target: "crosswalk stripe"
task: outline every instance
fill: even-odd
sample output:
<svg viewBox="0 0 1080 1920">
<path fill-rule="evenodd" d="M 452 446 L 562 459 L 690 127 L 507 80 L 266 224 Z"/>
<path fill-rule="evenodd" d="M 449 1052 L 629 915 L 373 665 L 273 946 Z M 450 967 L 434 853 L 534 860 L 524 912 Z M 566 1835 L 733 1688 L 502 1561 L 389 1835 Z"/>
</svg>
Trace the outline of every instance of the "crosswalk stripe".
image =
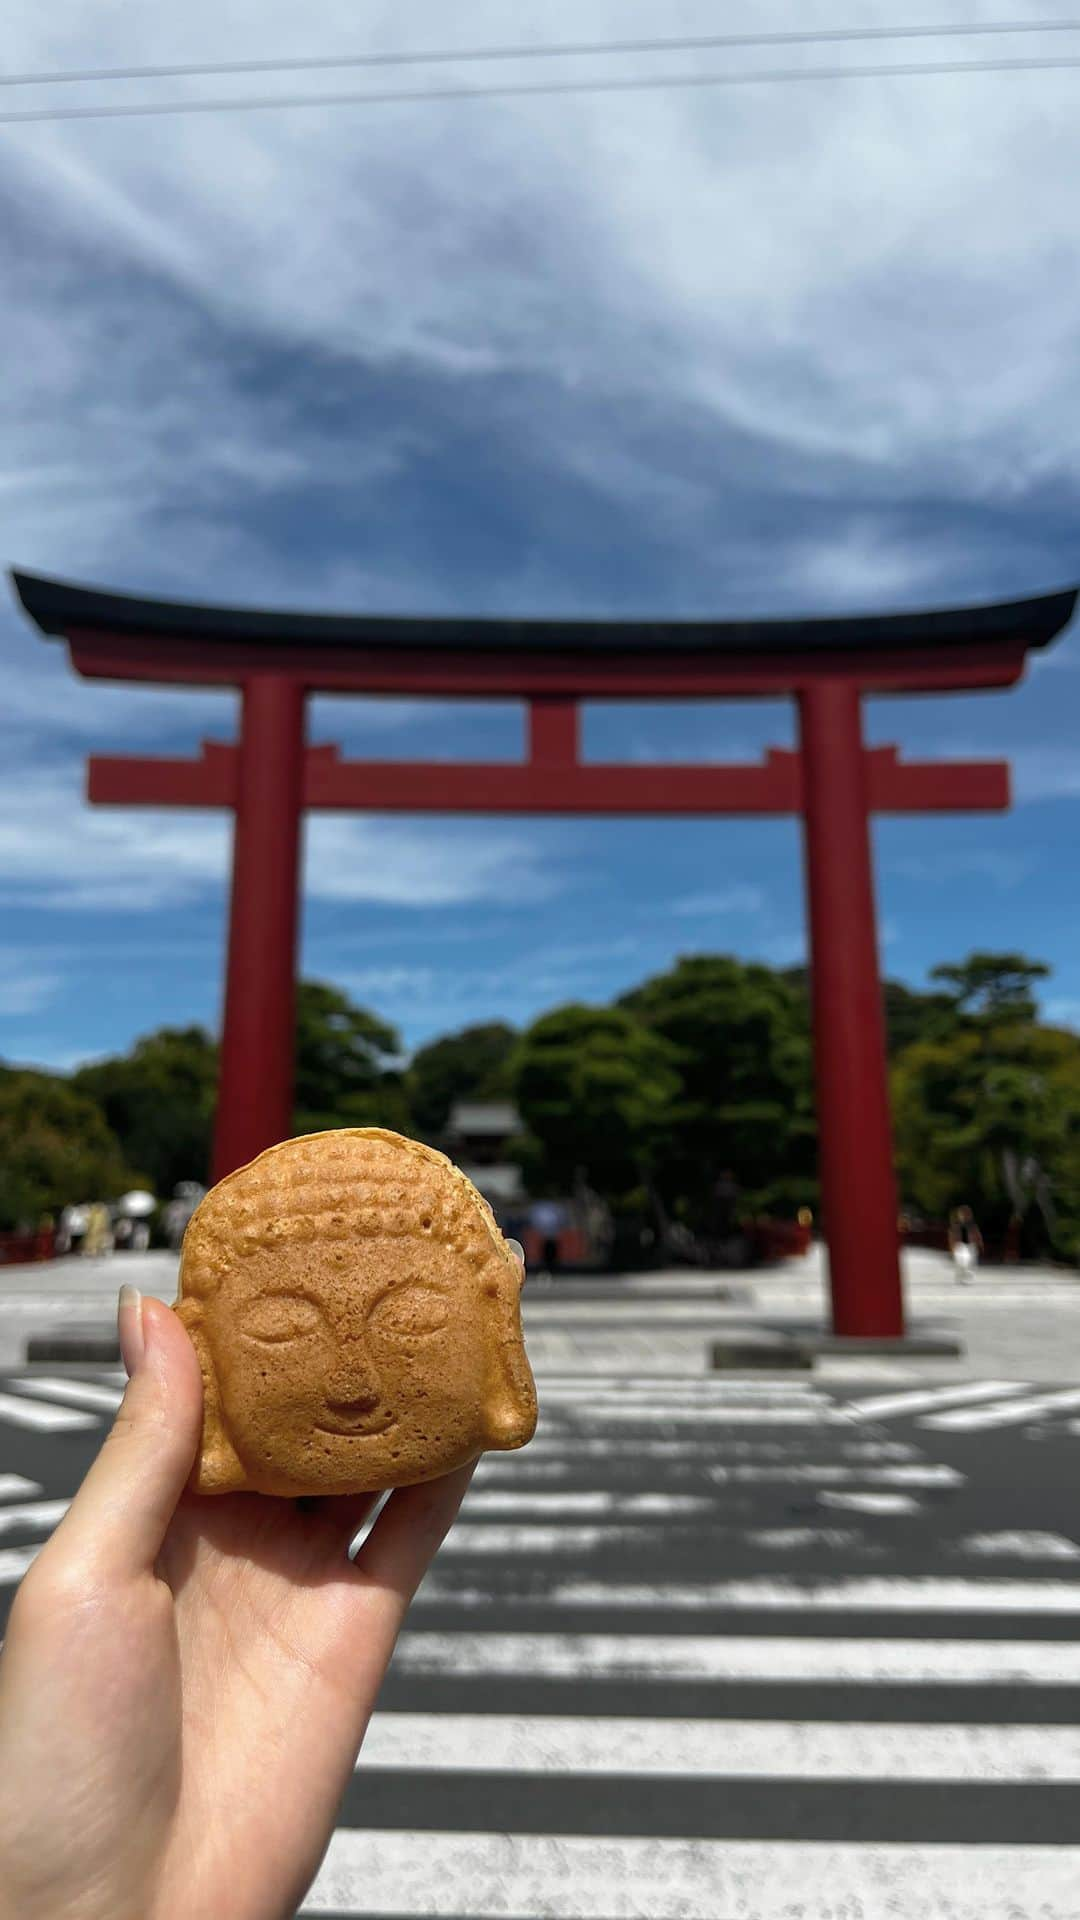
<svg viewBox="0 0 1080 1920">
<path fill-rule="evenodd" d="M 0 1499 L 12 1499 L 27 1498 L 43 1491 L 41 1484 L 16 1473 L 0 1473 Z"/>
<path fill-rule="evenodd" d="M 471 1916 L 477 1920 L 612 1920 L 636 1914 L 655 1920 L 731 1920 L 735 1914 L 768 1920 L 837 1920 L 838 1914 L 918 1914 L 921 1920 L 1018 1920 L 1025 1911 L 1044 1920 L 1075 1920 L 1080 1879 L 1080 1846 L 919 1845 L 669 1839 L 640 1836 L 527 1835 L 502 1832 L 391 1832 L 339 1828 L 300 1913 L 359 1916 L 438 1917 Z"/>
<path fill-rule="evenodd" d="M 69 1498 L 30 1502 L 0 1508 L 0 1534 L 12 1532 L 22 1527 L 30 1527 L 50 1531 L 56 1526 L 71 1505 Z"/>
<path fill-rule="evenodd" d="M 956 1542 L 956 1552 L 960 1555 L 986 1557 L 1002 1557 L 1080 1559 L 1080 1545 L 1062 1535 L 1048 1531 L 1015 1529 L 963 1536 Z"/>
<path fill-rule="evenodd" d="M 612 1457 L 622 1462 L 629 1460 L 647 1465 L 657 1461 L 716 1461 L 724 1459 L 790 1462 L 793 1450 L 790 1442 L 710 1433 L 699 1438 L 673 1437 L 655 1433 L 633 1436 L 599 1436 L 590 1432 L 565 1432 L 557 1434 L 541 1431 L 522 1452 L 482 1457 L 477 1470 L 481 1474 L 527 1475 L 532 1470 L 547 1472 L 563 1461 L 605 1460 Z M 905 1442 L 864 1437 L 854 1422 L 845 1428 L 840 1440 L 842 1461 L 910 1462 L 919 1460 L 921 1450 Z"/>
<path fill-rule="evenodd" d="M 1080 1406 L 1080 1388 L 1047 1392 L 1013 1400 L 1005 1404 L 939 1413 L 919 1420 L 919 1426 L 946 1431 L 966 1431 L 1015 1424 L 1047 1413 L 1051 1414 Z"/>
<path fill-rule="evenodd" d="M 0 1421 L 7 1421 L 14 1425 L 45 1432 L 71 1431 L 96 1427 L 99 1423 L 93 1415 L 70 1408 L 37 1403 L 13 1394 L 0 1391 Z"/>
<path fill-rule="evenodd" d="M 712 1466 L 707 1469 L 709 1479 L 718 1483 L 763 1484 L 806 1483 L 833 1486 L 855 1481 L 861 1484 L 904 1487 L 915 1486 L 927 1488 L 958 1487 L 965 1484 L 966 1476 L 944 1463 L 908 1464 L 889 1467 L 858 1467 L 829 1463 L 795 1463 L 785 1468 L 746 1466 Z"/>
<path fill-rule="evenodd" d="M 463 1510 L 469 1516 L 478 1514 L 523 1515 L 590 1514 L 608 1517 L 643 1517 L 667 1519 L 715 1511 L 714 1502 L 707 1497 L 664 1493 L 621 1494 L 602 1490 L 546 1492 L 474 1489 L 467 1495 Z"/>
<path fill-rule="evenodd" d="M 1033 1580 L 927 1576 L 842 1577 L 831 1580 L 760 1577 L 701 1583 L 649 1582 L 630 1583 L 576 1579 L 554 1585 L 542 1597 L 542 1605 L 614 1608 L 666 1607 L 677 1613 L 710 1609 L 725 1610 L 804 1611 L 811 1615 L 841 1611 L 885 1613 L 922 1612 L 1068 1614 L 1080 1614 L 1080 1582 L 1054 1579 Z M 437 1573 L 426 1580 L 414 1605 L 480 1607 L 537 1604 L 535 1600 L 522 1601 L 516 1593 L 461 1586 L 441 1579 Z"/>
<path fill-rule="evenodd" d="M 820 1505 L 840 1510 L 886 1515 L 909 1515 L 922 1511 L 922 1503 L 911 1494 L 898 1491 L 850 1490 L 837 1490 L 825 1489 L 818 1492 L 817 1499 Z"/>
<path fill-rule="evenodd" d="M 456 1522 L 440 1549 L 440 1558 L 451 1561 L 455 1556 L 589 1553 L 602 1546 L 646 1546 L 652 1549 L 675 1517 L 656 1515 L 650 1521 L 627 1525 L 546 1525 L 540 1522 L 516 1524 Z"/>
<path fill-rule="evenodd" d="M 738 1373 L 733 1369 L 728 1373 L 604 1373 L 536 1373 L 536 1393 L 541 1394 L 575 1394 L 584 1400 L 591 1394 L 660 1394 L 666 1398 L 684 1397 L 708 1400 L 720 1394 L 810 1394 L 818 1397 L 824 1390 L 817 1380 L 793 1379 L 776 1380 Z"/>
<path fill-rule="evenodd" d="M 407 1628 L 394 1655 L 394 1672 L 463 1677 L 620 1678 L 745 1682 L 893 1685 L 1032 1686 L 1080 1687 L 1080 1641 L 853 1638 L 713 1635 L 524 1633 L 464 1630 L 444 1633 Z"/>
<path fill-rule="evenodd" d="M 1080 1783 L 1080 1727 L 933 1723 L 926 1725 L 873 1722 L 693 1720 L 630 1717 L 383 1712 L 374 1716 L 357 1763 L 359 1768 L 486 1772 L 663 1775 L 738 1778 L 1017 1782 Z"/>
<path fill-rule="evenodd" d="M 114 1387 L 83 1381 L 59 1378 L 44 1378 L 36 1376 L 14 1378 L 7 1383 L 26 1395 L 77 1407 L 105 1411 L 115 1411 L 123 1397 L 122 1391 Z"/>
<path fill-rule="evenodd" d="M 612 1400 L 642 1402 L 648 1404 L 704 1404 L 731 1399 L 771 1401 L 776 1400 L 805 1401 L 830 1397 L 820 1387 L 800 1381 L 775 1380 L 770 1382 L 732 1380 L 720 1374 L 715 1381 L 686 1382 L 673 1377 L 637 1385 L 601 1385 L 588 1380 L 572 1384 L 554 1384 L 540 1376 L 537 1382 L 538 1396 L 545 1402 L 567 1401 L 589 1405 L 606 1403 Z"/>
<path fill-rule="evenodd" d="M 1022 1393 L 1027 1383 L 989 1380 L 963 1383 L 937 1388 L 883 1393 L 844 1403 L 849 1413 L 868 1419 L 884 1418 L 894 1415 L 923 1413 L 939 1407 L 956 1406 Z"/>
<path fill-rule="evenodd" d="M 635 1405 L 624 1407 L 614 1404 L 598 1409 L 592 1424 L 601 1429 L 610 1424 L 692 1424 L 698 1426 L 727 1425 L 817 1426 L 826 1425 L 849 1425 L 853 1423 L 850 1409 L 837 1407 L 823 1401 L 806 1404 L 789 1402 L 740 1404 L 734 1401 L 729 1404 L 689 1406 L 682 1402 L 672 1402 L 669 1406 Z"/>
</svg>

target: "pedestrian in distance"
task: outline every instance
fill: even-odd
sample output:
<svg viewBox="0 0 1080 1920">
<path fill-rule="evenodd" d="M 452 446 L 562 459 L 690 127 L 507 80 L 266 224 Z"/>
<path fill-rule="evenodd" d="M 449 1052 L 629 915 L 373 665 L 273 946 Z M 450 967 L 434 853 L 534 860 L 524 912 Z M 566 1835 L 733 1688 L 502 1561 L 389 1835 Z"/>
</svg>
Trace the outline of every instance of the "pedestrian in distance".
<svg viewBox="0 0 1080 1920">
<path fill-rule="evenodd" d="M 984 1251 L 984 1242 L 969 1205 L 964 1205 L 954 1211 L 950 1223 L 948 1243 L 954 1266 L 954 1273 L 957 1284 L 968 1284 Z"/>
</svg>

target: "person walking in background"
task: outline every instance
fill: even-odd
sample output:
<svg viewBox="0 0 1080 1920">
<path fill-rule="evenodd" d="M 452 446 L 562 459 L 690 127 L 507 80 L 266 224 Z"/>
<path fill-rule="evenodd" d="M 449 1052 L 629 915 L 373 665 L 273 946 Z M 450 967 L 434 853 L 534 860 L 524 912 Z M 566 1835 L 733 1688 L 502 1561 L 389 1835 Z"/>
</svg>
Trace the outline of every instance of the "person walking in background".
<svg viewBox="0 0 1080 1920">
<path fill-rule="evenodd" d="M 950 1222 L 948 1245 L 953 1260 L 955 1277 L 958 1284 L 967 1284 L 984 1250 L 984 1243 L 970 1206 L 964 1205 L 955 1210 Z"/>
<path fill-rule="evenodd" d="M 540 1237 L 540 1250 L 539 1265 L 541 1275 L 555 1275 L 560 1265 L 559 1238 L 565 1224 L 565 1209 L 558 1201 L 549 1199 L 535 1201 L 530 1212 L 530 1226 Z"/>
<path fill-rule="evenodd" d="M 91 1257 L 100 1257 L 112 1252 L 114 1245 L 111 1220 L 108 1208 L 103 1202 L 98 1201 L 91 1204 L 88 1211 L 88 1220 L 81 1250 L 84 1255 Z"/>
</svg>

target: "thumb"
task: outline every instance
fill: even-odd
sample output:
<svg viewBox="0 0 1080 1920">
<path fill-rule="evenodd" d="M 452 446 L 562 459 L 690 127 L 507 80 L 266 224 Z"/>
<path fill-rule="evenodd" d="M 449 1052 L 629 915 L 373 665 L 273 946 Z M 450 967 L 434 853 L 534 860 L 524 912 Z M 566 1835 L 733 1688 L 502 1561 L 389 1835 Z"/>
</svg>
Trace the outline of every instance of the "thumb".
<svg viewBox="0 0 1080 1920">
<path fill-rule="evenodd" d="M 184 1326 L 170 1308 L 154 1298 L 144 1298 L 132 1287 L 121 1288 L 118 1316 L 121 1346 L 130 1379 L 112 1428 L 54 1538 L 89 1576 L 111 1581 L 151 1570 L 190 1472 L 201 1437 L 202 1379 L 197 1356 Z"/>
</svg>

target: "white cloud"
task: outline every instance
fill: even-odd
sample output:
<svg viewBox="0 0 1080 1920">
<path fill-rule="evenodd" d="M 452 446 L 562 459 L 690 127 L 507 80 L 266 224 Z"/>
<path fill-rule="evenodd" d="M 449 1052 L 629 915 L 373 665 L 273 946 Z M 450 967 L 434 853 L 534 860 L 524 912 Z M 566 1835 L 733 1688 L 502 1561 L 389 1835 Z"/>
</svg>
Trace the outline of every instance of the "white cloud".
<svg viewBox="0 0 1080 1920">
<path fill-rule="evenodd" d="M 991 848 L 969 848 L 937 853 L 896 856 L 885 862 L 886 870 L 921 884 L 941 885 L 967 877 L 988 881 L 1003 889 L 1014 887 L 1030 877 L 1039 864 L 1034 853 Z"/>
<path fill-rule="evenodd" d="M 689 917 L 723 917 L 729 915 L 755 914 L 761 911 L 765 903 L 764 889 L 754 885 L 738 884 L 727 888 L 688 894 L 668 903 L 665 911 L 673 915 Z"/>
<path fill-rule="evenodd" d="M 0 948 L 0 1014 L 13 1018 L 35 1013 L 50 1003 L 62 983 L 61 977 L 55 970 L 40 966 L 32 953 Z"/>
<path fill-rule="evenodd" d="M 1080 154 L 1073 74 L 1047 72 L 498 102 L 336 109 L 24 127 L 5 131 L 8 174 L 43 230 L 56 221 L 103 259 L 154 277 L 171 295 L 148 329 L 84 275 L 78 284 L 43 264 L 10 279 L 4 327 L 24 395 L 5 434 L 14 488 L 8 549 L 106 556 L 140 551 L 138 521 L 182 494 L 203 508 L 201 529 L 177 524 L 177 540 L 255 570 L 236 528 L 213 527 L 213 502 L 238 478 L 261 493 L 317 476 L 334 438 L 245 384 L 197 345 L 198 318 L 289 350 L 479 382 L 487 373 L 552 382 L 570 402 L 558 425 L 565 466 L 614 496 L 661 500 L 653 465 L 615 429 L 602 447 L 580 399 L 609 394 L 625 423 L 697 416 L 816 463 L 854 459 L 904 492 L 928 482 L 1006 504 L 1044 477 L 1080 476 L 1079 268 L 1073 190 Z M 230 57 L 354 48 L 358 24 L 348 0 L 324 0 L 299 16 L 288 0 L 242 0 L 228 12 L 191 0 L 180 28 L 159 10 L 59 0 L 46 9 L 17 0 L 6 21 L 6 60 L 26 68 L 177 58 L 199 47 Z M 790 556 L 809 589 L 862 598 L 929 585 L 951 561 L 877 530 Z M 436 0 L 401 8 L 379 0 L 364 9 L 362 41 L 374 48 L 505 38 L 505 14 L 494 0 L 477 0 L 451 23 Z M 377 426 L 346 451 L 362 485 L 417 455 L 416 441 Z M 597 39 L 630 31 L 623 0 L 590 0 L 574 29 Z M 228 93 L 333 89 L 338 78 L 230 80 Z M 671 474 L 693 514 L 706 510 L 712 487 L 700 474 Z M 661 70 L 656 58 L 575 64 L 573 73 Z M 665 32 L 701 28 L 700 12 L 678 0 L 664 14 Z M 533 406 L 514 428 L 547 446 L 547 410 Z M 719 55 L 672 57 L 667 70 L 753 63 Z M 162 86 L 170 97 L 221 92 L 221 81 Z M 799 25 L 834 24 L 822 0 L 807 0 Z M 864 24 L 892 20 L 887 0 L 871 0 Z M 865 55 L 833 48 L 828 65 Z"/>
<path fill-rule="evenodd" d="M 75 769 L 68 772 L 30 771 L 0 781 L 0 881 L 10 901 L 66 910 L 107 910 L 142 913 L 213 897 L 225 884 L 230 853 L 227 817 L 196 812 L 169 813 L 87 807 Z M 510 832 L 442 821 L 437 833 L 401 821 L 322 815 L 309 818 L 303 888 L 309 897 L 332 901 L 364 901 L 414 907 L 545 898 L 560 884 L 528 842 Z"/>
</svg>

